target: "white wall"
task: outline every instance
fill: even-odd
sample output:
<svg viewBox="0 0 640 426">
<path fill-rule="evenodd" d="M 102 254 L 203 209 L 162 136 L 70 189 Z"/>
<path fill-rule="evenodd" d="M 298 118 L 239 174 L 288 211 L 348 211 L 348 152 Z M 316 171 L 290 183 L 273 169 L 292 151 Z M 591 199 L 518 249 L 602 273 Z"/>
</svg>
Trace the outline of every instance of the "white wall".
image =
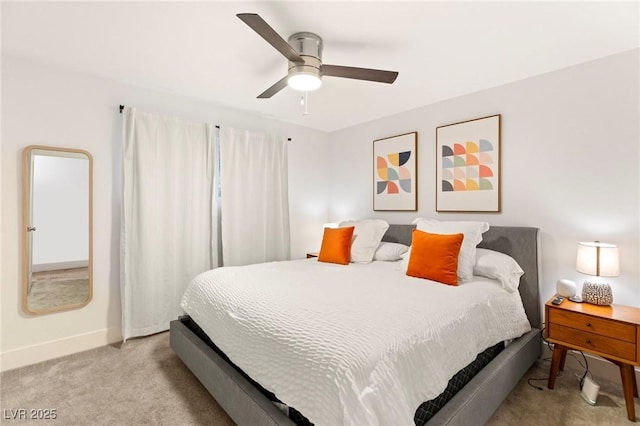
<svg viewBox="0 0 640 426">
<path fill-rule="evenodd" d="M 561 278 L 572 279 L 580 285 L 588 276 L 575 272 L 575 257 L 578 241 L 597 240 L 618 244 L 620 250 L 621 277 L 608 279 L 613 286 L 615 302 L 640 306 L 640 211 L 639 50 L 634 50 L 558 71 L 442 102 L 332 133 L 331 138 L 332 155 L 330 221 L 368 217 L 382 218 L 392 223 L 409 223 L 416 217 L 427 217 L 445 220 L 485 220 L 494 225 L 521 225 L 538 227 L 540 231 L 541 297 L 544 302 L 554 293 L 556 281 Z M 495 214 L 448 214 L 435 212 L 435 130 L 437 126 L 502 113 L 502 212 Z M 419 212 L 372 212 L 372 140 L 418 130 Z M 424 83 L 437 85 L 436 80 Z"/>
<path fill-rule="evenodd" d="M 145 110 L 228 126 L 271 132 L 292 138 L 289 151 L 291 239 L 292 257 L 302 258 L 307 251 L 317 250 L 322 231 L 321 226 L 328 218 L 328 181 L 326 171 L 329 155 L 327 146 L 328 136 L 324 133 L 169 94 L 127 85 L 4 55 L 2 59 L 2 196 L 1 348 L 3 370 L 78 351 L 120 340 L 119 239 L 121 183 L 120 174 L 121 117 L 117 105 L 124 104 Z M 25 315 L 20 308 L 21 280 L 21 154 L 24 147 L 32 144 L 85 149 L 94 157 L 94 297 L 90 304 L 81 309 L 35 317 Z"/>
</svg>

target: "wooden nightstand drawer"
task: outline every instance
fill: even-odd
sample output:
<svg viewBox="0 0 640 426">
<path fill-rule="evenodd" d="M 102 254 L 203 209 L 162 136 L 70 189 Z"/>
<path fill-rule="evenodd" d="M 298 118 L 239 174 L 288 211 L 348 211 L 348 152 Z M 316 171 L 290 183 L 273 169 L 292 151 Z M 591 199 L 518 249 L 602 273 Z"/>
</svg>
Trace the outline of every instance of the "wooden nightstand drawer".
<svg viewBox="0 0 640 426">
<path fill-rule="evenodd" d="M 636 362 L 636 348 L 635 344 L 626 342 L 597 334 L 583 331 L 553 323 L 549 324 L 549 338 L 581 347 L 587 350 L 600 352 L 601 353 L 611 355 L 628 360 L 632 362 Z"/>
<path fill-rule="evenodd" d="M 556 309 L 550 309 L 548 322 L 562 325 L 580 330 L 586 331 L 605 336 L 614 336 L 618 339 L 632 343 L 636 343 L 636 327 L 631 324 L 623 323 L 607 319 L 594 317 L 589 315 Z"/>
</svg>

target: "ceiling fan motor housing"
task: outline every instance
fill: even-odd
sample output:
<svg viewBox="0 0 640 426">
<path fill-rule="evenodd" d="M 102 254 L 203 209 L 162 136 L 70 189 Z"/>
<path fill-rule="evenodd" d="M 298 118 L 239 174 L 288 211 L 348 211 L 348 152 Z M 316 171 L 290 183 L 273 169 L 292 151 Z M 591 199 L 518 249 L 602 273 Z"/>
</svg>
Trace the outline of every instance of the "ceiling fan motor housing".
<svg viewBox="0 0 640 426">
<path fill-rule="evenodd" d="M 289 79 L 290 77 L 302 74 L 311 75 L 321 79 L 322 75 L 321 72 L 322 58 L 323 42 L 321 37 L 313 33 L 307 32 L 301 32 L 293 34 L 289 37 L 288 42 L 299 54 L 303 59 L 305 63 L 298 63 L 289 61 L 288 72 Z"/>
</svg>

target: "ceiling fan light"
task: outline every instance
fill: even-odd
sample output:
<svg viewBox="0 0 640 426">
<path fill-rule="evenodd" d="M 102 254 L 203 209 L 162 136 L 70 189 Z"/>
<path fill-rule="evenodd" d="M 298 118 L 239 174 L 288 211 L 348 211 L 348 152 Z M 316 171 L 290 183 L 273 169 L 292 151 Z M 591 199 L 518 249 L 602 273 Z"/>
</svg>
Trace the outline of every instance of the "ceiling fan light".
<svg viewBox="0 0 640 426">
<path fill-rule="evenodd" d="M 289 76 L 287 82 L 289 86 L 294 89 L 299 91 L 303 91 L 307 92 L 316 90 L 320 88 L 322 83 L 320 77 L 314 74 L 306 73 L 297 73 Z"/>
</svg>

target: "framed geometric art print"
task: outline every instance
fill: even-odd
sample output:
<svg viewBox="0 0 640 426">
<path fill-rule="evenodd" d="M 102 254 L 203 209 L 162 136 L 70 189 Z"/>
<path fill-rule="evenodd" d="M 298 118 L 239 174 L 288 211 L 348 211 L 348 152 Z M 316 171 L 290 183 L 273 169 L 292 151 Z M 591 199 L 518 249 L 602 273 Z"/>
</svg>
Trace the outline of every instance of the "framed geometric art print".
<svg viewBox="0 0 640 426">
<path fill-rule="evenodd" d="M 471 120 L 442 126 L 436 128 L 436 212 L 501 212 L 500 179 L 500 142 L 501 114 Z"/>
<path fill-rule="evenodd" d="M 373 211 L 417 211 L 417 132 L 409 133 L 373 141 Z"/>
</svg>

